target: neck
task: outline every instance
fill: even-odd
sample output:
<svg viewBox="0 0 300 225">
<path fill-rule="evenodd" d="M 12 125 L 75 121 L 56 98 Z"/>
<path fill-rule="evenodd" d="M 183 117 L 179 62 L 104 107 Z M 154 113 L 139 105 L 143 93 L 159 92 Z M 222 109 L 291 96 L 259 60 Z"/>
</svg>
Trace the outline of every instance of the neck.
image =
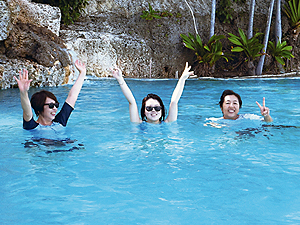
<svg viewBox="0 0 300 225">
<path fill-rule="evenodd" d="M 37 124 L 38 123 L 45 126 L 50 126 L 53 122 L 54 121 L 50 121 L 41 116 L 39 116 L 37 120 Z"/>
<path fill-rule="evenodd" d="M 155 124 L 160 124 L 162 122 L 158 120 L 156 121 L 150 121 L 148 120 L 145 122 Z"/>
</svg>

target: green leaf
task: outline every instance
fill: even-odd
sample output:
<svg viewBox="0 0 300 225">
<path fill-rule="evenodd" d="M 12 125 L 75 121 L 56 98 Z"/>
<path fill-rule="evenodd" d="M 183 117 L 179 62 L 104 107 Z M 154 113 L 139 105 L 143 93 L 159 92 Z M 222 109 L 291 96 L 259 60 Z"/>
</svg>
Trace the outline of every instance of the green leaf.
<svg viewBox="0 0 300 225">
<path fill-rule="evenodd" d="M 235 47 L 230 50 L 233 52 L 240 52 L 244 51 L 244 49 L 240 47 Z"/>
</svg>

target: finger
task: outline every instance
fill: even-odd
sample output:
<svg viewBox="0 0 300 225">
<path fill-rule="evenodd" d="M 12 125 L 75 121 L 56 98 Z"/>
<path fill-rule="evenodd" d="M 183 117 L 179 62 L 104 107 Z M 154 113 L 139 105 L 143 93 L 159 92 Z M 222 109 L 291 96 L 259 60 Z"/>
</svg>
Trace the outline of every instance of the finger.
<svg viewBox="0 0 300 225">
<path fill-rule="evenodd" d="M 256 104 L 257 104 L 259 108 L 263 108 L 262 107 L 256 100 Z"/>
<path fill-rule="evenodd" d="M 265 107 L 265 97 L 263 97 L 263 107 Z"/>
<path fill-rule="evenodd" d="M 188 68 L 188 62 L 186 62 L 185 68 Z"/>
<path fill-rule="evenodd" d="M 25 68 L 25 79 L 28 80 L 28 72 Z"/>
<path fill-rule="evenodd" d="M 18 82 L 19 81 L 16 76 L 13 76 L 16 81 Z"/>
</svg>

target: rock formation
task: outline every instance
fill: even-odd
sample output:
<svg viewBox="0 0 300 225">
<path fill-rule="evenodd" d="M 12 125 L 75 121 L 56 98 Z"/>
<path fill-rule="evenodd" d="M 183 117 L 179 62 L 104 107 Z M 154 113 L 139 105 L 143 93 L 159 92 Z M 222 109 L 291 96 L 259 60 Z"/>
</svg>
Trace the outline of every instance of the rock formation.
<svg viewBox="0 0 300 225">
<path fill-rule="evenodd" d="M 53 86 L 60 85 L 68 81 L 69 76 L 75 73 L 72 64 L 71 59 L 63 40 L 58 36 L 60 25 L 60 9 L 47 5 L 32 3 L 25 0 L 12 0 L 0 1 L 0 9 L 3 13 L 0 25 L 1 36 L 0 37 L 0 88 L 4 89 L 17 85 L 12 76 L 19 74 L 17 72 L 24 68 L 28 69 L 33 80 L 32 86 Z"/>
<path fill-rule="evenodd" d="M 39 79 L 32 84 L 37 86 L 50 85 L 59 85 L 74 79 L 74 68 L 67 53 L 66 48 L 74 53 L 87 64 L 88 74 L 99 76 L 109 76 L 111 67 L 118 65 L 122 70 L 124 75 L 128 77 L 151 78 L 174 78 L 176 74 L 181 74 L 187 60 L 192 65 L 195 61 L 194 52 L 184 47 L 180 34 L 195 33 L 194 25 L 190 10 L 185 1 L 173 0 L 156 0 L 152 1 L 138 0 L 89 0 L 89 4 L 79 20 L 68 26 L 60 24 L 60 12 L 59 8 L 41 4 L 32 3 L 27 0 L 0 0 L 1 19 L 0 26 L 0 88 L 7 88 L 17 85 L 12 78 L 23 67 L 32 68 L 32 76 Z M 208 40 L 210 24 L 210 0 L 189 0 L 188 2 L 194 14 L 196 22 L 196 28 L 204 43 Z M 216 19 L 215 34 L 237 33 L 238 27 L 247 30 L 248 22 L 249 1 L 242 5 L 234 4 L 233 20 L 232 24 L 223 24 Z M 263 0 L 256 0 L 256 8 L 254 22 L 255 32 L 264 32 L 269 3 Z M 154 10 L 162 12 L 167 16 L 158 19 L 146 20 L 140 17 L 144 11 L 149 10 L 149 1 Z M 287 32 L 288 28 L 286 19 L 283 18 L 283 32 Z M 226 68 L 225 62 L 220 62 L 217 68 Z M 219 69 L 215 75 L 221 77 L 223 72 Z M 224 45 L 229 45 L 227 51 L 230 51 L 230 45 L 224 39 Z M 61 73 L 60 77 L 56 74 Z"/>
</svg>

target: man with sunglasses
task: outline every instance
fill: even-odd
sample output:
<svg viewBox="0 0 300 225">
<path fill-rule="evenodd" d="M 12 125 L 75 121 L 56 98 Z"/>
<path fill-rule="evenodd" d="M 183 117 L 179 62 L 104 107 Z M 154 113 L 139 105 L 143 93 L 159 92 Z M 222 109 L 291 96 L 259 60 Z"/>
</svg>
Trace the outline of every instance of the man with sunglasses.
<svg viewBox="0 0 300 225">
<path fill-rule="evenodd" d="M 14 76 L 15 80 L 17 81 L 20 92 L 21 102 L 22 107 L 23 111 L 23 129 L 30 130 L 35 128 L 40 125 L 45 126 L 50 126 L 60 124 L 63 126 L 66 126 L 68 118 L 73 110 L 84 81 L 86 74 L 86 69 L 85 64 L 76 59 L 75 65 L 79 72 L 80 72 L 78 77 L 71 89 L 66 100 L 58 114 L 56 114 L 59 107 L 59 104 L 54 94 L 48 91 L 43 90 L 36 93 L 32 95 L 31 100 L 29 100 L 28 93 L 32 79 L 28 80 L 28 71 L 25 69 L 23 69 L 23 73 L 19 70 L 19 80 Z M 33 108 L 35 113 L 38 117 L 36 121 L 33 119 L 33 115 L 31 107 Z"/>
</svg>

